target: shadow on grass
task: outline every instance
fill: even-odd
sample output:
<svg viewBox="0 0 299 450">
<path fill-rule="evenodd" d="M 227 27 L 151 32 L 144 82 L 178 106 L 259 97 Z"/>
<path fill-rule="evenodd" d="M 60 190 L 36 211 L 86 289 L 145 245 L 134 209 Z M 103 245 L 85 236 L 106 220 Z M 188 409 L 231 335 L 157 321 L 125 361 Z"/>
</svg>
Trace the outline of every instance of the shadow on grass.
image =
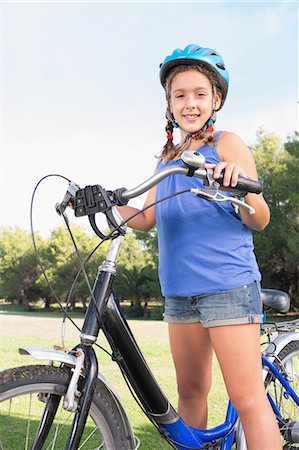
<svg viewBox="0 0 299 450">
<path fill-rule="evenodd" d="M 9 303 L 4 302 L 0 304 L 0 315 L 19 315 L 35 317 L 44 317 L 59 318 L 63 317 L 64 312 L 59 306 L 53 305 L 46 309 L 41 307 L 35 306 L 30 306 L 30 308 Z M 127 309 L 121 307 L 126 320 L 149 321 L 161 321 L 163 317 L 153 317 L 146 315 L 142 317 L 135 317 L 127 313 Z M 77 308 L 74 310 L 68 310 L 68 315 L 73 318 L 84 318 L 85 312 L 82 308 Z"/>
<path fill-rule="evenodd" d="M 37 317 L 62 318 L 64 313 L 58 306 L 51 306 L 47 309 L 39 307 L 33 306 L 27 309 L 22 306 L 16 305 L 9 303 L 4 302 L 0 304 L 0 315 L 19 315 Z M 267 318 L 266 322 L 270 323 L 277 322 L 287 321 L 292 320 L 299 319 L 299 312 L 292 312 L 288 314 L 273 314 L 267 313 Z M 125 309 L 123 309 L 126 320 L 143 321 L 161 321 L 161 318 L 151 317 L 146 316 L 142 317 L 133 317 L 126 313 Z M 77 308 L 74 310 L 68 310 L 69 316 L 73 318 L 84 318 L 85 313 L 82 308 Z"/>
<path fill-rule="evenodd" d="M 15 450 L 24 448 L 26 437 L 28 422 L 22 418 L 10 415 L 0 414 L 1 419 L 0 432 L 0 443 L 5 450 Z M 140 442 L 139 450 L 167 450 L 172 447 L 165 442 L 152 424 L 147 424 L 139 427 L 134 426 L 134 433 L 139 438 Z M 59 433 L 55 447 L 55 448 L 60 449 L 64 448 L 68 438 L 68 427 L 66 427 Z M 87 446 L 82 448 L 90 449 L 93 448 L 97 448 L 100 442 L 99 435 L 97 438 L 96 432 L 88 442 Z M 30 419 L 30 433 L 29 442 L 33 441 L 36 429 L 38 428 L 39 421 Z M 87 437 L 93 431 L 93 427 L 86 425 L 81 444 L 84 440 L 84 436 Z M 47 439 L 48 445 L 52 440 L 51 439 Z M 47 442 L 44 447 L 47 448 Z"/>
<path fill-rule="evenodd" d="M 47 309 L 38 307 L 34 307 L 26 308 L 22 306 L 5 303 L 0 303 L 0 314 L 11 315 L 20 315 L 38 317 L 46 317 L 59 318 L 63 316 L 64 312 L 58 307 L 51 307 Z M 76 310 L 68 310 L 68 314 L 72 317 L 84 317 L 84 313 L 83 309 L 78 309 Z"/>
<path fill-rule="evenodd" d="M 1 419 L 0 432 L 0 447 L 6 450 L 20 450 L 25 448 L 29 448 L 34 439 L 35 433 L 39 425 L 39 421 L 30 419 L 17 417 L 15 415 L 7 414 L 8 415 L 0 414 Z M 97 432 L 93 433 L 94 427 L 92 426 L 86 426 L 84 432 L 81 443 L 89 437 L 87 444 L 81 448 L 88 450 L 89 449 L 97 448 L 102 441 L 101 437 Z M 54 448 L 59 450 L 64 449 L 70 432 L 71 421 L 70 420 L 69 425 L 61 420 L 56 439 Z M 52 448 L 52 442 L 56 432 L 55 421 L 48 436 L 42 448 Z M 26 446 L 27 432 L 29 428 L 29 434 L 28 439 L 29 447 Z"/>
<path fill-rule="evenodd" d="M 162 438 L 157 429 L 153 425 L 149 423 L 150 424 L 143 424 L 142 426 L 134 425 L 134 434 L 138 437 L 140 441 L 140 445 L 139 450 L 168 450 L 172 447 Z"/>
</svg>

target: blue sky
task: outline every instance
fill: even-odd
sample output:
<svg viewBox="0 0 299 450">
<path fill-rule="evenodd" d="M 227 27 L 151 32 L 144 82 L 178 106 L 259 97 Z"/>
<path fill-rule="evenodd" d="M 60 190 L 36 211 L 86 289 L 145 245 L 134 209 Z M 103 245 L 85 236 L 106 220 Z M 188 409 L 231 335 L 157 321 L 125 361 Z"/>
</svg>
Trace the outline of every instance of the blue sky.
<svg viewBox="0 0 299 450">
<path fill-rule="evenodd" d="M 29 206 L 31 193 L 37 181 L 47 173 L 61 173 L 83 185 L 99 183 L 108 188 L 123 186 L 132 187 L 152 175 L 156 162 L 154 156 L 159 152 L 165 140 L 164 129 L 165 100 L 158 76 L 158 64 L 175 48 L 193 43 L 214 48 L 222 54 L 230 74 L 230 88 L 227 101 L 216 122 L 216 128 L 235 131 L 249 144 L 254 144 L 257 128 L 262 125 L 268 132 L 274 132 L 283 139 L 297 128 L 298 70 L 298 2 L 27 2 L 18 2 L 1 2 L 1 224 L 29 228 Z M 63 195 L 65 184 L 51 179 L 42 186 L 36 201 L 36 228 L 45 233 L 58 224 L 52 205 Z"/>
</svg>

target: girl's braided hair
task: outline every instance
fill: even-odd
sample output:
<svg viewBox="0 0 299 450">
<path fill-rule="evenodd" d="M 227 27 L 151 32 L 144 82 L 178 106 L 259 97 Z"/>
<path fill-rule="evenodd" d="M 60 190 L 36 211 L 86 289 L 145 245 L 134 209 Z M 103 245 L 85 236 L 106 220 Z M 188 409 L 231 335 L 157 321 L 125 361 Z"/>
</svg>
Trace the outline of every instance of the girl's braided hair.
<svg viewBox="0 0 299 450">
<path fill-rule="evenodd" d="M 171 72 L 167 79 L 165 87 L 165 91 L 167 103 L 167 114 L 166 112 L 167 123 L 165 129 L 167 136 L 167 140 L 160 155 L 157 157 L 163 158 L 164 161 L 168 161 L 173 159 L 182 153 L 185 149 L 185 143 L 175 146 L 173 142 L 173 132 L 174 126 L 169 107 L 171 85 L 174 77 L 179 73 L 185 72 L 191 70 L 197 70 L 201 73 L 207 76 L 210 81 L 212 85 L 213 93 L 214 97 L 217 93 L 221 98 L 221 91 L 218 86 L 218 82 L 215 76 L 205 67 L 199 64 L 193 65 L 180 65 L 174 68 Z M 195 134 L 193 138 L 197 140 L 201 140 L 205 144 L 211 145 L 213 143 L 214 139 L 213 131 L 207 129 Z"/>
</svg>

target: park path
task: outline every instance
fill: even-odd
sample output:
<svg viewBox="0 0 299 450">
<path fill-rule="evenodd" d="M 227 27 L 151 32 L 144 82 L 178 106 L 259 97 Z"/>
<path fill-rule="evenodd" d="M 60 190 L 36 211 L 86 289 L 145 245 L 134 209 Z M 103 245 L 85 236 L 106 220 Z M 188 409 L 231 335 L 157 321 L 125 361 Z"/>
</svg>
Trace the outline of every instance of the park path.
<svg viewBox="0 0 299 450">
<path fill-rule="evenodd" d="M 46 317 L 27 315 L 2 314 L 0 317 L 0 335 L 11 337 L 23 337 L 24 339 L 28 336 L 37 335 L 35 336 L 45 335 L 49 338 L 60 336 L 62 317 Z M 133 332 L 141 340 L 145 339 L 154 340 L 159 336 L 159 341 L 168 342 L 167 326 L 164 322 L 147 320 L 143 321 L 137 320 L 129 320 L 129 325 Z M 67 335 L 75 338 L 79 336 L 79 331 L 67 320 Z M 75 321 L 78 326 L 82 326 L 84 320 L 76 318 Z"/>
</svg>

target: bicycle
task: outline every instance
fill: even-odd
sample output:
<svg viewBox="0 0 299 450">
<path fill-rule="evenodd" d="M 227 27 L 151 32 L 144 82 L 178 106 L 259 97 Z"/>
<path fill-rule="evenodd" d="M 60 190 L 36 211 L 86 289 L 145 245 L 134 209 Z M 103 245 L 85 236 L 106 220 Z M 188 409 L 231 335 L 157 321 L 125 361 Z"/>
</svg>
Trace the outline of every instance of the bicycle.
<svg viewBox="0 0 299 450">
<path fill-rule="evenodd" d="M 0 416 L 3 423 L 11 426 L 18 439 L 24 432 L 24 444 L 22 448 L 35 450 L 42 449 L 75 449 L 138 450 L 140 443 L 134 434 L 127 415 L 119 397 L 113 387 L 98 370 L 98 361 L 93 347 L 101 329 L 112 350 L 112 357 L 117 363 L 134 396 L 145 414 L 170 446 L 178 450 L 220 449 L 225 450 L 233 449 L 246 450 L 246 444 L 237 412 L 229 401 L 224 423 L 209 430 L 197 430 L 185 424 L 159 387 L 146 362 L 123 315 L 112 290 L 113 281 L 116 275 L 116 260 L 119 249 L 126 232 L 126 223 L 119 214 L 117 205 L 124 205 L 131 199 L 143 193 L 172 173 L 201 178 L 204 182 L 204 188 L 187 190 L 173 195 L 189 192 L 208 201 L 219 202 L 229 201 L 237 207 L 246 209 L 253 214 L 253 209 L 238 198 L 248 192 L 260 193 L 262 188 L 259 182 L 240 177 L 237 187 L 222 188 L 222 178 L 214 180 L 212 169 L 203 169 L 204 157 L 198 152 L 185 151 L 182 156 L 182 164 L 163 169 L 134 189 L 128 190 L 124 188 L 109 192 L 98 185 L 81 188 L 69 180 L 68 188 L 62 202 L 56 205 L 57 210 L 64 218 L 66 206 L 73 201 L 76 217 L 88 216 L 94 232 L 104 240 L 110 239 L 110 246 L 105 260 L 99 268 L 80 335 L 80 343 L 69 352 L 36 348 L 22 348 L 19 353 L 29 355 L 38 360 L 48 360 L 49 364 L 31 365 L 4 370 L 0 377 Z M 278 421 L 282 437 L 284 450 L 299 449 L 299 379 L 299 335 L 296 331 L 299 327 L 299 320 L 277 324 L 265 324 L 260 328 L 267 339 L 267 345 L 262 354 L 264 380 L 268 398 Z M 269 292 L 264 293 L 265 303 L 278 311 L 287 310 L 289 300 L 285 293 L 275 297 Z M 99 212 L 104 213 L 110 228 L 110 232 L 106 237 L 97 227 L 94 215 Z M 5 447 L 5 433 L 0 436 L 0 449 L 19 450 L 14 447 Z M 220 193 L 222 189 L 230 192 L 226 194 Z M 13 412 L 14 401 L 18 411 Z M 26 421 L 22 414 L 28 411 Z M 83 262 L 80 270 L 85 271 Z"/>
</svg>

